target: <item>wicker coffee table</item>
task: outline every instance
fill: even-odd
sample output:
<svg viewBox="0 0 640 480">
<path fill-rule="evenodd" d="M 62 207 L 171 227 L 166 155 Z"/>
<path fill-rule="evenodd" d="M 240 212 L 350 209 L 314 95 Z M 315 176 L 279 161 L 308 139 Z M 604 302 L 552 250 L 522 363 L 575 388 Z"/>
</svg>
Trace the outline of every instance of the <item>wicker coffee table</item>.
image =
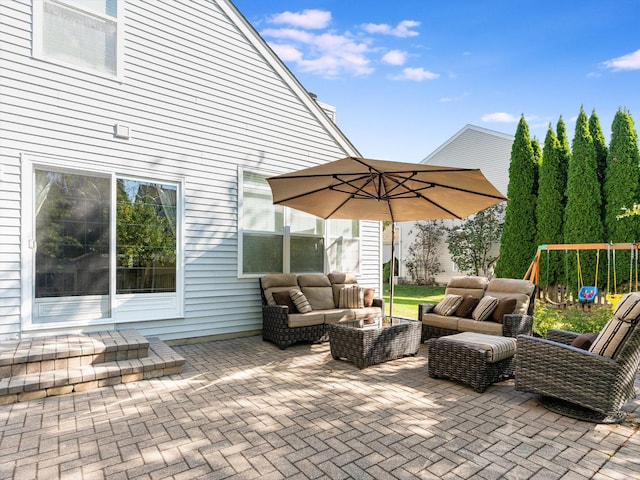
<svg viewBox="0 0 640 480">
<path fill-rule="evenodd" d="M 384 317 L 375 320 L 374 324 L 366 325 L 362 321 L 328 325 L 329 339 L 331 352 L 333 359 L 342 359 L 352 362 L 360 369 L 376 364 L 410 355 L 415 355 L 420 347 L 421 331 L 421 322 L 409 319 L 397 317 Z"/>
</svg>

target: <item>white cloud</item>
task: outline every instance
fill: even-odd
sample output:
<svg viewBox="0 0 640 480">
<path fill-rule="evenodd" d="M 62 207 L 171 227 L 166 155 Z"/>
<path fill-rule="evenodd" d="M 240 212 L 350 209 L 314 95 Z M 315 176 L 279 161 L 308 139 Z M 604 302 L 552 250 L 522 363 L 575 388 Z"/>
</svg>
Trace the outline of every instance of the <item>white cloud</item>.
<svg viewBox="0 0 640 480">
<path fill-rule="evenodd" d="M 405 65 L 410 53 L 399 49 L 389 50 L 382 45 L 375 46 L 372 36 L 357 36 L 348 32 L 338 32 L 328 29 L 332 19 L 330 11 L 308 9 L 298 12 L 287 11 L 271 16 L 267 21 L 272 25 L 260 32 L 282 60 L 294 66 L 301 71 L 332 78 L 345 75 L 358 76 L 369 75 L 374 72 L 374 65 L 384 64 L 399 67 Z M 403 20 L 395 26 L 368 24 L 368 32 L 381 33 L 398 37 L 411 37 L 419 34 L 414 30 L 421 23 L 411 20 Z M 406 69 L 399 78 L 419 81 L 436 78 L 440 75 L 420 69 Z M 385 52 L 380 58 L 373 59 L 380 51 Z"/>
<path fill-rule="evenodd" d="M 314 39 L 316 38 L 316 35 L 305 31 L 294 29 L 284 29 L 266 29 L 261 32 L 263 36 L 268 37 L 277 38 L 283 40 L 292 40 L 295 42 L 310 44 L 314 43 Z"/>
<path fill-rule="evenodd" d="M 399 50 L 392 50 L 383 55 L 382 60 L 385 63 L 392 65 L 399 66 L 404 64 L 407 58 L 407 53 L 403 51 Z"/>
<path fill-rule="evenodd" d="M 331 13 L 332 12 L 314 9 L 307 9 L 300 12 L 294 12 L 286 11 L 272 16 L 268 19 L 269 23 L 280 24 L 284 24 L 307 29 L 322 29 L 327 27 L 331 21 Z"/>
<path fill-rule="evenodd" d="M 412 68 L 408 67 L 403 69 L 401 74 L 392 78 L 395 80 L 404 80 L 419 81 L 430 80 L 438 78 L 441 75 L 422 69 L 424 68 Z"/>
<path fill-rule="evenodd" d="M 640 48 L 634 52 L 603 62 L 604 66 L 614 71 L 631 70 L 640 70 Z"/>
<path fill-rule="evenodd" d="M 520 120 L 520 116 L 516 116 L 508 113 L 502 112 L 496 112 L 494 113 L 486 114 L 480 119 L 484 122 L 491 123 L 516 123 Z"/>
<path fill-rule="evenodd" d="M 368 46 L 365 42 L 357 41 L 347 36 L 324 33 L 319 35 L 295 29 L 268 29 L 260 33 L 264 36 L 278 39 L 279 43 L 271 42 L 270 45 L 283 61 L 289 61 L 294 63 L 303 71 L 328 77 L 334 77 L 344 74 L 349 74 L 359 76 L 367 75 L 373 72 L 368 55 L 370 51 Z M 282 40 L 291 40 L 290 44 L 282 43 Z"/>
<path fill-rule="evenodd" d="M 450 97 L 443 97 L 439 99 L 440 104 L 441 103 L 457 103 L 462 101 L 471 94 L 467 93 L 469 92 L 466 92 L 461 95 Z"/>
<path fill-rule="evenodd" d="M 271 47 L 282 61 L 287 62 L 296 62 L 301 60 L 303 55 L 301 51 L 290 45 L 270 43 Z"/>
<path fill-rule="evenodd" d="M 370 23 L 362 25 L 362 29 L 368 33 L 390 35 L 403 38 L 417 36 L 420 34 L 412 29 L 419 26 L 421 23 L 413 20 L 402 20 L 395 28 L 387 24 L 376 24 Z"/>
</svg>

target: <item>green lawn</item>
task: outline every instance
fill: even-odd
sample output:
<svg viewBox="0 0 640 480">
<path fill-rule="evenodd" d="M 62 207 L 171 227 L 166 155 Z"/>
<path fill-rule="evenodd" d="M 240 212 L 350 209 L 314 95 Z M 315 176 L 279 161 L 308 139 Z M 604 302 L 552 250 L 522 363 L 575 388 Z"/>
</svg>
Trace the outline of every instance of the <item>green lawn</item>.
<svg viewBox="0 0 640 480">
<path fill-rule="evenodd" d="M 411 285 L 394 285 L 394 315 L 408 318 L 417 319 L 418 313 L 418 304 L 425 303 L 437 303 L 444 297 L 445 287 L 431 287 Z M 383 296 L 385 303 L 385 308 L 387 315 L 389 312 L 389 285 L 385 283 Z"/>
<path fill-rule="evenodd" d="M 561 310 L 537 301 L 534 316 L 534 330 L 537 334 L 545 336 L 548 328 L 561 329 L 579 332 L 598 332 L 611 317 L 613 313 L 609 307 L 595 307 L 585 312 L 580 305 Z M 425 303 L 437 303 L 444 297 L 445 287 L 431 287 L 411 285 L 395 285 L 394 290 L 394 315 L 408 318 L 417 319 L 418 313 L 418 304 Z M 389 291 L 388 284 L 384 284 L 385 312 L 389 314 Z"/>
</svg>

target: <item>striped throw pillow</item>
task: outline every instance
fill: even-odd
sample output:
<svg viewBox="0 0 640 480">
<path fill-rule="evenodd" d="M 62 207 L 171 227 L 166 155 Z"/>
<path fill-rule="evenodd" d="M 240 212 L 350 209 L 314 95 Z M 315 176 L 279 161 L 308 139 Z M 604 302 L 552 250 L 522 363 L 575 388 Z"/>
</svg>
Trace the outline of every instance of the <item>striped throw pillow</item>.
<svg viewBox="0 0 640 480">
<path fill-rule="evenodd" d="M 453 314 L 461 303 L 464 298 L 460 295 L 452 294 L 446 294 L 444 298 L 434 307 L 434 313 L 444 316 L 449 316 Z"/>
<path fill-rule="evenodd" d="M 620 320 L 628 322 L 631 322 L 637 319 L 640 315 L 640 294 L 636 293 L 629 293 L 621 300 L 614 312 L 614 316 Z"/>
<path fill-rule="evenodd" d="M 339 308 L 353 309 L 360 308 L 364 308 L 364 289 L 357 287 L 347 287 L 340 289 Z"/>
<path fill-rule="evenodd" d="M 606 357 L 615 358 L 621 351 L 629 335 L 635 326 L 635 323 L 621 320 L 614 316 L 605 326 L 589 349 L 590 352 Z"/>
<path fill-rule="evenodd" d="M 307 299 L 305 295 L 300 291 L 291 291 L 290 295 L 292 300 L 296 306 L 299 313 L 308 313 L 312 311 L 312 308 Z"/>
<path fill-rule="evenodd" d="M 497 306 L 499 302 L 499 299 L 494 297 L 488 296 L 483 296 L 480 301 L 474 310 L 472 314 L 472 318 L 477 321 L 485 321 L 490 317 Z"/>
</svg>

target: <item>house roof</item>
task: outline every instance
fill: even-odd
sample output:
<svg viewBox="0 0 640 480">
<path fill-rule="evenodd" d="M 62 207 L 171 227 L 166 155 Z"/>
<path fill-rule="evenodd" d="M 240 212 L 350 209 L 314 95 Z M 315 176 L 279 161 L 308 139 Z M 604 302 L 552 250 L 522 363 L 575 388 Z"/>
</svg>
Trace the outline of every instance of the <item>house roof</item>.
<svg viewBox="0 0 640 480">
<path fill-rule="evenodd" d="M 509 166 L 511 158 L 511 150 L 514 139 L 513 135 L 468 124 L 456 133 L 419 163 L 468 168 L 479 168 L 486 177 L 502 194 L 506 196 L 509 178 Z"/>
</svg>

